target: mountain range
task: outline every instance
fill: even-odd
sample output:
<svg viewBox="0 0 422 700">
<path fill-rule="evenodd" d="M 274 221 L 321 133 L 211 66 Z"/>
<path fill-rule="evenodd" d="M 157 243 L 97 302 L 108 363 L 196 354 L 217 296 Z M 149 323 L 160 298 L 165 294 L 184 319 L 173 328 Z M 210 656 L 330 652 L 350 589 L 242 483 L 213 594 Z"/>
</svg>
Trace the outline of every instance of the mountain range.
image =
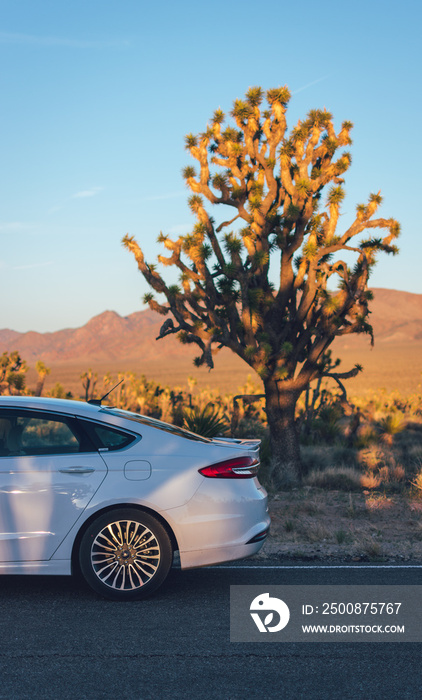
<svg viewBox="0 0 422 700">
<path fill-rule="evenodd" d="M 136 358 L 153 359 L 171 357 L 194 356 L 199 352 L 196 346 L 184 346 L 173 336 L 167 337 L 159 342 L 154 341 L 165 318 L 149 310 L 142 310 L 123 317 L 114 311 L 106 311 L 89 320 L 84 326 L 74 329 L 67 329 L 46 333 L 40 333 L 33 331 L 22 333 L 8 329 L 0 330 L 0 352 L 18 350 L 23 358 L 28 362 L 33 362 L 38 359 L 55 364 L 85 360 L 94 361 L 111 361 Z M 415 294 L 393 290 L 376 288 L 372 290 L 374 294 L 374 299 L 370 306 L 371 312 L 370 321 L 374 329 L 376 343 L 401 344 L 422 342 L 422 294 Z M 363 342 L 361 338 L 346 336 L 338 341 L 346 347 L 358 342 Z M 368 338 L 363 341 L 368 344 Z"/>
</svg>

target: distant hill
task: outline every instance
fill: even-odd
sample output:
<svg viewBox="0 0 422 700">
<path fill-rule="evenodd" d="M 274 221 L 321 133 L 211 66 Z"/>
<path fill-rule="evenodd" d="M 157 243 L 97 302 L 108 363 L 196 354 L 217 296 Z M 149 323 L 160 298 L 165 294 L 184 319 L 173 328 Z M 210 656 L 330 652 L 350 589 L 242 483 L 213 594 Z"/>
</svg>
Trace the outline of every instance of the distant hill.
<svg viewBox="0 0 422 700">
<path fill-rule="evenodd" d="M 373 327 L 376 347 L 387 344 L 396 345 L 404 345 L 417 342 L 422 342 L 422 294 L 418 294 L 379 288 L 373 288 L 374 298 L 370 305 L 371 312 L 369 321 Z M 363 343 L 368 344 L 368 336 L 351 335 L 336 339 L 336 347 L 354 347 Z"/>
<path fill-rule="evenodd" d="M 63 330 L 47 333 L 32 332 L 20 333 L 8 329 L 0 331 L 0 352 L 18 350 L 23 358 L 29 362 L 39 359 L 52 363 L 88 361 L 112 361 L 135 358 L 156 359 L 161 356 L 195 354 L 193 348 L 184 346 L 174 337 L 155 342 L 164 319 L 163 317 L 149 310 L 143 310 L 124 317 L 113 311 L 106 311 L 93 318 L 80 328 Z"/>
<path fill-rule="evenodd" d="M 123 359 L 142 358 L 146 360 L 192 356 L 198 353 L 198 348 L 180 344 L 175 337 L 168 337 L 158 342 L 155 339 L 165 318 L 149 310 L 143 310 L 123 317 L 113 311 L 106 311 L 88 321 L 84 326 L 74 329 L 66 329 L 50 333 L 40 333 L 33 331 L 22 333 L 7 329 L 0 330 L 0 352 L 18 350 L 23 358 L 29 362 L 39 359 L 54 364 L 79 361 L 114 361 Z M 422 341 L 422 295 L 385 289 L 373 289 L 374 299 L 371 305 L 372 312 L 370 320 L 374 328 L 376 343 L 403 344 Z M 368 339 L 350 336 L 337 340 L 337 348 L 340 344 L 345 347 L 364 342 L 368 345 Z"/>
</svg>

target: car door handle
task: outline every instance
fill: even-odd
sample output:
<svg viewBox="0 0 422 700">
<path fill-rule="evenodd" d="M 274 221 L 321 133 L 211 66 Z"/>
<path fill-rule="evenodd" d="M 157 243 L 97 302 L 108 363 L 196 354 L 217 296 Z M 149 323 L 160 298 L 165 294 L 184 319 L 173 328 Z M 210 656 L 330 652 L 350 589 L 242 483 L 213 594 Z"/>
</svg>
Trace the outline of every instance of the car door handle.
<svg viewBox="0 0 422 700">
<path fill-rule="evenodd" d="M 95 470 L 94 468 L 82 467 L 69 467 L 67 468 L 59 469 L 60 473 L 69 474 L 86 474 L 94 472 Z"/>
</svg>

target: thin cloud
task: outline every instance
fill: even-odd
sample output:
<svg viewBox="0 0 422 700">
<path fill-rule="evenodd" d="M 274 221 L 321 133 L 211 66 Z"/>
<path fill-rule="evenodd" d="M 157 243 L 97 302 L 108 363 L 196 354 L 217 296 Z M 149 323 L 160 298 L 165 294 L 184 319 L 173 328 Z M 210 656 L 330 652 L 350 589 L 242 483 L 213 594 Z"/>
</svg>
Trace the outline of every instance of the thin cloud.
<svg viewBox="0 0 422 700">
<path fill-rule="evenodd" d="M 105 39 L 103 40 L 85 40 L 70 38 L 51 36 L 41 36 L 18 33 L 0 32 L 0 43 L 4 44 L 25 45 L 45 47 L 63 47 L 79 49 L 125 48 L 131 45 L 128 40 Z"/>
<path fill-rule="evenodd" d="M 53 265 L 55 261 L 47 261 L 49 262 L 38 263 L 16 266 L 12 267 L 12 270 L 26 270 L 39 268 Z"/>
<path fill-rule="evenodd" d="M 22 232 L 30 230 L 37 226 L 36 224 L 25 222 L 13 221 L 15 222 L 0 222 L 0 233 L 2 232 L 7 233 Z"/>
<path fill-rule="evenodd" d="M 182 196 L 186 196 L 186 191 L 179 191 L 177 192 L 167 193 L 142 197 L 142 201 L 154 201 L 165 200 L 182 197 Z"/>
<path fill-rule="evenodd" d="M 58 204 L 51 207 L 47 210 L 47 215 L 51 215 L 57 212 L 62 210 L 65 204 L 74 199 L 78 199 L 91 198 L 99 194 L 105 188 L 97 186 L 89 189 L 77 192 L 69 197 L 63 202 Z"/>
<path fill-rule="evenodd" d="M 86 198 L 93 197 L 100 193 L 104 188 L 102 187 L 93 187 L 93 188 L 86 190 L 81 191 L 71 196 L 72 199 L 79 198 Z"/>
<path fill-rule="evenodd" d="M 292 91 L 293 95 L 297 94 L 307 89 L 312 86 L 317 84 L 327 79 L 331 75 L 326 75 L 301 87 L 296 90 Z"/>
</svg>

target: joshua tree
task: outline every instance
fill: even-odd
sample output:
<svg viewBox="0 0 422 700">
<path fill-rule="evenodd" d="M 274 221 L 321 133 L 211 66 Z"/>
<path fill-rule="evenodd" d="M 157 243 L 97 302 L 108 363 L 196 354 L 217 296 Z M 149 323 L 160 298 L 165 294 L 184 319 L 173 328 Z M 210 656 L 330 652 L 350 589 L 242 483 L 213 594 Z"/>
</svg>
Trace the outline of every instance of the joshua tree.
<svg viewBox="0 0 422 700">
<path fill-rule="evenodd" d="M 174 241 L 161 233 L 158 239 L 170 252 L 170 257 L 158 256 L 159 263 L 180 269 L 180 285 L 167 285 L 155 266 L 146 262 L 140 246 L 127 234 L 123 244 L 135 255 L 139 269 L 152 289 L 160 295 L 157 299 L 149 292 L 144 299 L 157 313 L 173 315 L 164 322 L 159 338 L 176 332 L 181 342 L 198 344 L 201 352 L 195 364 L 213 366 L 213 356 L 220 347 L 229 347 L 259 374 L 264 384 L 271 441 L 274 484 L 297 480 L 301 467 L 295 409 L 298 398 L 311 381 L 329 373 L 328 347 L 337 336 L 353 333 L 373 333 L 368 318 L 371 295 L 367 283 L 378 252 L 397 253 L 393 241 L 399 234 L 399 224 L 393 219 L 373 218 L 382 200 L 380 194 L 371 194 L 367 203 L 357 205 L 355 220 L 345 228 L 340 227 L 340 206 L 345 195 L 343 175 L 351 164 L 351 154 L 341 149 L 350 145 L 352 124 L 346 120 L 336 133 L 329 111 L 314 110 L 288 134 L 285 114 L 290 95 L 287 86 L 266 91 L 256 86 L 248 91 L 244 100 L 235 100 L 228 126 L 223 112 L 218 108 L 203 134 L 186 136 L 186 148 L 200 167 L 186 167 L 182 173 L 192 194 L 188 202 L 197 222 L 192 231 Z M 205 208 L 204 197 L 211 205 L 222 205 L 223 219 L 218 225 Z M 355 255 L 354 267 L 339 258 L 342 251 Z M 377 238 L 365 231 L 382 228 L 386 233 Z M 358 367 L 349 373 L 335 374 L 338 380 L 357 373 Z M 227 216 L 227 206 L 233 210 L 233 216 Z"/>
<path fill-rule="evenodd" d="M 20 394 L 25 388 L 26 373 L 28 369 L 25 361 L 21 359 L 21 358 L 17 350 L 10 353 L 4 352 L 3 353 L 0 358 L 0 394 L 12 395 L 15 394 Z"/>
<path fill-rule="evenodd" d="M 96 385 L 98 380 L 98 376 L 95 372 L 94 374 L 90 368 L 88 371 L 83 373 L 80 378 L 82 380 L 82 384 L 85 393 L 84 397 L 86 401 L 93 399 Z"/>
<path fill-rule="evenodd" d="M 35 367 L 38 377 L 37 383 L 35 391 L 35 396 L 41 396 L 43 391 L 46 376 L 50 374 L 51 369 L 47 367 L 42 360 L 36 362 Z"/>
</svg>

